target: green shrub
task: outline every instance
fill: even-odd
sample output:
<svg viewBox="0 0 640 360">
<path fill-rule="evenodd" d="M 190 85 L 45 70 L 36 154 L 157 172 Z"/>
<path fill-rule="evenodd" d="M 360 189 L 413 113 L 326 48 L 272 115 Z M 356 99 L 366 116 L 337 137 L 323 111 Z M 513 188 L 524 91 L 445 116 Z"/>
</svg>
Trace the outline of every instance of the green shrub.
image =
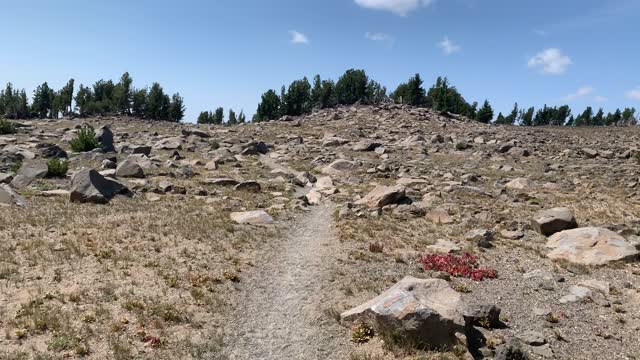
<svg viewBox="0 0 640 360">
<path fill-rule="evenodd" d="M 16 163 L 12 165 L 11 164 L 10 170 L 11 172 L 16 173 L 19 171 L 22 166 L 22 162 L 20 161 Z"/>
<path fill-rule="evenodd" d="M 10 122 L 4 119 L 0 119 L 0 135 L 4 135 L 16 133 L 16 129 L 14 125 Z"/>
<path fill-rule="evenodd" d="M 91 151 L 99 147 L 99 143 L 96 137 L 95 130 L 91 127 L 85 127 L 78 132 L 76 137 L 70 143 L 72 150 L 76 152 L 84 152 Z"/>
<path fill-rule="evenodd" d="M 62 160 L 56 157 L 49 159 L 47 163 L 48 170 L 47 175 L 50 177 L 65 177 L 68 171 L 69 166 L 69 162 L 65 160 Z"/>
</svg>

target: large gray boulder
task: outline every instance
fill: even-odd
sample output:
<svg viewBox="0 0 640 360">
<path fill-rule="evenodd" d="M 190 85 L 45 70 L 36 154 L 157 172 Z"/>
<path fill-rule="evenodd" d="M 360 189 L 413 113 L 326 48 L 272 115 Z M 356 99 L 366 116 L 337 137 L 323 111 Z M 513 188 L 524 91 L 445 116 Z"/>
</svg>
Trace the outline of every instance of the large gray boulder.
<svg viewBox="0 0 640 360">
<path fill-rule="evenodd" d="M 20 189 L 24 188 L 30 185 L 35 179 L 42 178 L 46 177 L 48 172 L 48 167 L 46 161 L 31 161 L 23 164 L 11 182 L 11 185 L 13 188 Z"/>
<path fill-rule="evenodd" d="M 604 228 L 590 227 L 567 230 L 552 235 L 548 240 L 546 247 L 552 250 L 546 255 L 553 260 L 561 260 L 583 265 L 604 265 L 610 262 L 630 258 L 638 255 L 638 250 L 623 237 L 612 231 Z"/>
<path fill-rule="evenodd" d="M 9 186 L 5 184 L 0 184 L 0 205 L 9 205 L 26 206 L 26 200 L 22 196 L 18 194 Z"/>
<path fill-rule="evenodd" d="M 86 169 L 80 171 L 73 176 L 71 184 L 70 197 L 70 202 L 91 203 L 106 204 L 114 197 L 119 194 L 130 196 L 134 194 L 124 185 L 112 179 L 106 178 L 96 171 L 91 169 Z"/>
<path fill-rule="evenodd" d="M 375 188 L 364 197 L 356 202 L 356 205 L 365 205 L 370 208 L 381 208 L 387 205 L 394 204 L 398 202 L 405 197 L 406 189 L 402 186 L 397 185 L 395 186 L 378 186 Z"/>
<path fill-rule="evenodd" d="M 463 308 L 460 294 L 453 290 L 445 280 L 437 279 L 420 279 L 408 276 L 375 298 L 361 305 L 341 314 L 341 321 L 346 325 L 365 323 L 372 327 L 380 334 L 392 334 L 417 345 L 431 348 L 436 347 L 447 347 L 457 343 L 456 332 L 463 332 L 464 324 L 462 313 Z"/>
<path fill-rule="evenodd" d="M 119 164 L 116 169 L 116 177 L 129 178 L 144 178 L 145 176 L 144 172 L 141 166 L 136 162 L 130 159 L 126 159 Z"/>
<path fill-rule="evenodd" d="M 105 152 L 115 152 L 113 132 L 109 128 L 109 127 L 105 125 L 100 127 L 96 132 L 96 140 L 101 144 L 101 149 Z"/>
<path fill-rule="evenodd" d="M 545 236 L 549 236 L 561 231 L 577 228 L 577 223 L 572 210 L 568 208 L 561 207 L 541 211 L 537 213 L 531 223 L 532 228 L 537 232 Z"/>
</svg>

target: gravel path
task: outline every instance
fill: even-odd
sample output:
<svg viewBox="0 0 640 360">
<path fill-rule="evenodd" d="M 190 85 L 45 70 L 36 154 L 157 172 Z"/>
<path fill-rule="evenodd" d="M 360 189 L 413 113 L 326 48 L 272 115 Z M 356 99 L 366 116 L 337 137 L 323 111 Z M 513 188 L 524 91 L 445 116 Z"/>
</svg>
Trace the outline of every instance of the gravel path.
<svg viewBox="0 0 640 360">
<path fill-rule="evenodd" d="M 317 206 L 299 217 L 292 225 L 285 239 L 265 252 L 260 263 L 256 263 L 254 270 L 241 284 L 241 293 L 235 309 L 234 320 L 229 326 L 225 343 L 226 355 L 231 359 L 347 359 L 351 347 L 348 335 L 348 330 L 338 325 L 324 310 L 330 306 L 330 276 L 335 257 L 339 251 L 339 244 L 333 232 L 331 208 L 327 206 Z"/>
</svg>

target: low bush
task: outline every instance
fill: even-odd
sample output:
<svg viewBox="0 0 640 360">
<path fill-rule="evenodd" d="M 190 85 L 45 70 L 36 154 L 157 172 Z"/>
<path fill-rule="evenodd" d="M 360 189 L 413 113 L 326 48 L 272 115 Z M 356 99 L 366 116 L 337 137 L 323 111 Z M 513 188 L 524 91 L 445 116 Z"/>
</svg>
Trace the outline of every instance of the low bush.
<svg viewBox="0 0 640 360">
<path fill-rule="evenodd" d="M 16 130 L 15 126 L 10 122 L 9 121 L 4 119 L 0 119 L 0 135 L 15 134 Z"/>
<path fill-rule="evenodd" d="M 72 150 L 76 152 L 86 152 L 91 151 L 99 147 L 99 143 L 96 137 L 95 130 L 91 127 L 84 127 L 78 132 L 76 137 L 70 143 Z"/>
<path fill-rule="evenodd" d="M 65 177 L 68 171 L 69 166 L 69 162 L 65 160 L 62 160 L 56 157 L 49 159 L 47 165 L 48 169 L 47 176 L 52 177 Z"/>
<path fill-rule="evenodd" d="M 468 253 L 461 255 L 444 255 L 440 254 L 428 255 L 423 256 L 420 260 L 425 270 L 443 271 L 449 273 L 451 276 L 469 278 L 475 281 L 481 281 L 485 279 L 492 279 L 498 276 L 497 270 L 479 267 L 477 257 Z"/>
</svg>

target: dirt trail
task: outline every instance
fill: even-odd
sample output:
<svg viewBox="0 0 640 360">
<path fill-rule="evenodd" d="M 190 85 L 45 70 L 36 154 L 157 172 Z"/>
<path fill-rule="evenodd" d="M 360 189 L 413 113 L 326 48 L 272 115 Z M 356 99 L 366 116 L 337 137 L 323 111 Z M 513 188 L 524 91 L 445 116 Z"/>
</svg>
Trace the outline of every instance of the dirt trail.
<svg viewBox="0 0 640 360">
<path fill-rule="evenodd" d="M 323 311 L 330 306 L 330 275 L 335 256 L 339 251 L 339 243 L 333 233 L 331 210 L 329 206 L 322 205 L 313 208 L 296 219 L 283 241 L 266 251 L 261 262 L 257 263 L 252 274 L 241 283 L 241 292 L 230 328 L 225 343 L 226 355 L 232 359 L 347 359 L 350 347 L 347 331 Z"/>
</svg>

